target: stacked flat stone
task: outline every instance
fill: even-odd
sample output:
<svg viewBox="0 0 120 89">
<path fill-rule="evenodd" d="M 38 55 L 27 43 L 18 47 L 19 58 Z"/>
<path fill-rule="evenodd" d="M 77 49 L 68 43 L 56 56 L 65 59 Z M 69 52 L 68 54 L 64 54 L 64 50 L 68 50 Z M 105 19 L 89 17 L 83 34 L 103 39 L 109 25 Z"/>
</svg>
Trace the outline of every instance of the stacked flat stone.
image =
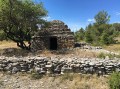
<svg viewBox="0 0 120 89">
<path fill-rule="evenodd" d="M 55 50 L 67 49 L 74 48 L 74 33 L 72 32 L 71 31 L 65 23 L 61 21 L 57 20 L 54 20 L 50 22 L 51 25 L 49 27 L 45 28 L 43 28 L 37 32 L 36 32 L 32 38 L 31 43 L 31 49 L 32 51 L 45 50 L 45 49 L 49 50 L 50 48 L 50 39 L 54 37 L 55 38 L 57 39 L 57 49 Z"/>
<path fill-rule="evenodd" d="M 25 72 L 29 72 L 29 73 L 33 71 L 34 71 L 40 74 L 48 74 L 46 73 L 56 74 L 73 73 L 91 74 L 95 74 L 102 75 L 110 74 L 114 71 L 120 72 L 120 59 L 115 59 L 117 58 L 110 60 L 111 59 L 106 59 L 90 58 L 92 59 L 86 58 L 66 58 L 62 57 L 64 58 L 44 57 L 40 57 L 36 56 L 34 57 L 0 57 L 0 71 L 5 71 L 10 73 Z"/>
</svg>

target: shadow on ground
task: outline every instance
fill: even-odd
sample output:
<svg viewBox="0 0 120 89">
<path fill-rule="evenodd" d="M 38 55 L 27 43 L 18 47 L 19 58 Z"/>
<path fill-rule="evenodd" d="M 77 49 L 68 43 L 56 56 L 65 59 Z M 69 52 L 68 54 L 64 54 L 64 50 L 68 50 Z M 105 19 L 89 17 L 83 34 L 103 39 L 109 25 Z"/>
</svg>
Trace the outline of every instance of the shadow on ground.
<svg viewBox="0 0 120 89">
<path fill-rule="evenodd" d="M 36 52 L 32 52 L 27 50 L 25 50 L 18 48 L 6 48 L 4 49 L 0 49 L 0 56 L 8 56 L 6 57 L 14 56 L 18 57 L 19 56 L 24 56 L 22 57 L 29 56 L 34 56 L 42 54 L 47 55 L 53 54 L 54 55 L 63 55 L 72 53 L 72 51 L 70 50 L 53 50 L 49 51 L 51 50 L 46 50 L 42 51 L 42 50 Z"/>
<path fill-rule="evenodd" d="M 28 56 L 30 52 L 30 51 L 25 50 L 17 48 L 7 48 L 3 49 L 0 49 L 0 56 L 9 56 L 7 57 L 13 56 L 17 56 L 15 57 L 20 56 Z"/>
</svg>

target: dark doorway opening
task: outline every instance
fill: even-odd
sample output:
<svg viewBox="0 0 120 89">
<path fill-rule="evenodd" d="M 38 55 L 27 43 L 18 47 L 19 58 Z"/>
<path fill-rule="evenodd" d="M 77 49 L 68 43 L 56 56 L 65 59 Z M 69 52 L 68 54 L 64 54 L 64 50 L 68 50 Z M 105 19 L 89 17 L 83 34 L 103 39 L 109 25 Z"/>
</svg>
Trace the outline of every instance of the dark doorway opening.
<svg viewBox="0 0 120 89">
<path fill-rule="evenodd" d="M 50 40 L 50 50 L 57 50 L 57 38 L 55 37 L 51 37 Z"/>
</svg>

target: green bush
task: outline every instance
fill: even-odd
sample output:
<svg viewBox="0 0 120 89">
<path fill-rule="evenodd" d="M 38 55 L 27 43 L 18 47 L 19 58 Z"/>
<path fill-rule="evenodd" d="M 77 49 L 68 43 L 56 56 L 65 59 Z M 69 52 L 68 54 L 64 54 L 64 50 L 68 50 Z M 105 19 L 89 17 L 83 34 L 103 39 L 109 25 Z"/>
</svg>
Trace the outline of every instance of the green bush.
<svg viewBox="0 0 120 89">
<path fill-rule="evenodd" d="M 44 76 L 43 75 L 36 72 L 32 72 L 34 73 L 31 73 L 31 78 L 37 80 L 35 79 L 40 79 Z"/>
<path fill-rule="evenodd" d="M 83 28 L 79 29 L 81 30 L 76 31 L 74 35 L 75 37 L 75 41 L 78 42 L 85 40 L 84 39 L 85 32 Z"/>
<path fill-rule="evenodd" d="M 120 55 L 116 55 L 117 58 L 120 58 Z"/>
<path fill-rule="evenodd" d="M 106 56 L 106 54 L 102 53 L 101 52 L 98 56 L 98 58 L 105 58 Z"/>
<path fill-rule="evenodd" d="M 109 80 L 109 85 L 110 89 L 120 89 L 120 72 L 115 72 L 111 74 Z"/>
<path fill-rule="evenodd" d="M 98 58 L 104 58 L 104 60 L 107 55 L 110 59 L 111 59 L 115 58 L 113 57 L 120 58 L 120 55 L 110 54 L 100 53 L 98 56 Z"/>
<path fill-rule="evenodd" d="M 0 31 L 0 41 L 6 40 L 7 38 L 6 34 L 4 32 Z"/>
<path fill-rule="evenodd" d="M 106 55 L 110 58 L 118 57 L 114 54 L 108 54 Z"/>
</svg>

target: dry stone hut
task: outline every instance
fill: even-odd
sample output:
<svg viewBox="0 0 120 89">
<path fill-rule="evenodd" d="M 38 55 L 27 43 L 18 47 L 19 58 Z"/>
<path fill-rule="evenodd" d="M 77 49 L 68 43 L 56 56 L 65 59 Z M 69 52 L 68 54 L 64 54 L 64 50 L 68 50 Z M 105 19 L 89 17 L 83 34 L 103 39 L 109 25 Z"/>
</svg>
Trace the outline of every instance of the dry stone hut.
<svg viewBox="0 0 120 89">
<path fill-rule="evenodd" d="M 64 22 L 58 20 L 54 20 L 50 22 L 52 24 L 47 28 L 45 28 L 38 31 L 32 38 L 31 45 L 31 49 L 35 51 L 40 50 L 46 50 L 44 49 L 51 50 L 58 50 L 65 49 L 69 49 L 74 47 L 74 36 L 73 32 L 71 32 L 67 25 L 64 24 Z"/>
</svg>

